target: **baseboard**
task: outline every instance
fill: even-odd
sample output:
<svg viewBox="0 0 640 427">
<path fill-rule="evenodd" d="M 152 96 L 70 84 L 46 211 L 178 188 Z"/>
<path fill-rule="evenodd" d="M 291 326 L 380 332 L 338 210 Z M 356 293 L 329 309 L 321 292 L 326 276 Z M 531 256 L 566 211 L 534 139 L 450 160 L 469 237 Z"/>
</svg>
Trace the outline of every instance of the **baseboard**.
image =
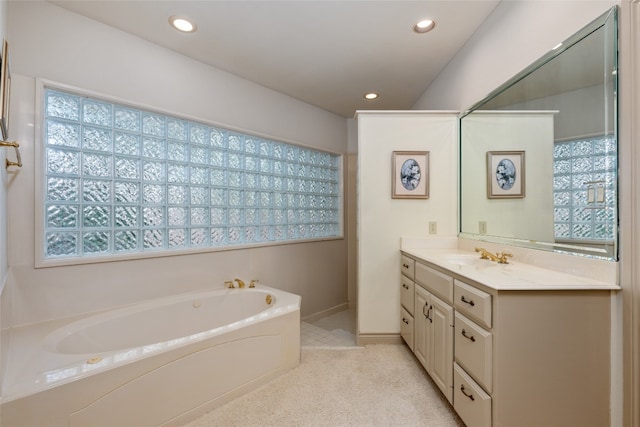
<svg viewBox="0 0 640 427">
<path fill-rule="evenodd" d="M 358 334 L 357 339 L 357 346 L 364 346 L 370 344 L 402 344 L 403 341 L 399 333 L 386 333 L 381 334 Z"/>
<path fill-rule="evenodd" d="M 302 318 L 301 320 L 308 323 L 313 323 L 323 318 L 339 312 L 348 309 L 348 303 L 345 303 L 338 305 L 328 309 L 306 317 Z"/>
</svg>

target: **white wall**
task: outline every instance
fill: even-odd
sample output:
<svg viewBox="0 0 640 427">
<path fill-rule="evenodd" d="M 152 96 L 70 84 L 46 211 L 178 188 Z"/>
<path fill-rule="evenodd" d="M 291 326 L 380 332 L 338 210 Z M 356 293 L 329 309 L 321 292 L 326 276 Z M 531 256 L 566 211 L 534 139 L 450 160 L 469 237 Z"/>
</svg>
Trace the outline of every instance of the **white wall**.
<svg viewBox="0 0 640 427">
<path fill-rule="evenodd" d="M 400 237 L 429 237 L 428 224 L 432 221 L 437 222 L 437 236 L 455 236 L 457 232 L 457 170 L 456 156 L 457 126 L 456 113 L 418 112 L 362 112 L 358 113 L 358 253 L 358 327 L 360 336 L 373 335 L 398 334 L 400 330 Z M 430 151 L 429 164 L 430 191 L 428 199 L 391 199 L 392 151 Z"/>
<path fill-rule="evenodd" d="M 535 61 L 560 42 L 566 39 L 620 1 L 579 0 L 575 1 L 502 1 L 467 43 L 439 74 L 437 78 L 422 95 L 413 107 L 418 110 L 429 109 L 447 109 L 464 110 L 480 100 L 493 90 Z"/>
<path fill-rule="evenodd" d="M 461 132 L 463 136 L 461 174 L 462 207 L 461 228 L 464 232 L 480 234 L 479 225 L 480 220 L 486 222 L 488 235 L 526 239 L 547 242 L 554 242 L 554 203 L 553 194 L 549 189 L 553 188 L 553 167 L 554 113 L 546 112 L 512 112 L 504 111 L 488 112 L 483 111 L 467 115 L 462 120 Z M 487 177 L 487 151 L 525 151 L 524 185 L 525 197 L 510 199 L 489 199 Z"/>
<path fill-rule="evenodd" d="M 9 35 L 12 42 L 15 112 L 12 118 L 12 127 L 23 148 L 24 167 L 9 187 L 9 260 L 13 310 L 12 325 L 19 325 L 87 312 L 162 295 L 223 285 L 223 281 L 236 277 L 260 279 L 262 283 L 303 295 L 302 316 L 309 315 L 347 303 L 347 247 L 345 239 L 321 242 L 150 259 L 39 269 L 34 269 L 34 149 L 35 77 L 43 78 L 184 116 L 333 152 L 347 153 L 347 123 L 345 119 L 185 57 L 181 55 L 42 1 L 9 2 Z"/>
</svg>

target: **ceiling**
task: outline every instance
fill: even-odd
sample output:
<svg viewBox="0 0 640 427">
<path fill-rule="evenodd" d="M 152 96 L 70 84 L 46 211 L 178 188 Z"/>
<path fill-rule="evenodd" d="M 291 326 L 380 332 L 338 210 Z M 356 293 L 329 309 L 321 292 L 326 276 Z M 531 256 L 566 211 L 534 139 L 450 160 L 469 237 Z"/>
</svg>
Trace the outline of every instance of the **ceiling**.
<svg viewBox="0 0 640 427">
<path fill-rule="evenodd" d="M 352 117 L 357 109 L 394 110 L 411 108 L 433 80 L 498 4 L 500 0 L 416 0 L 412 1 L 396 0 L 377 1 L 361 0 L 294 0 L 280 1 L 166 0 L 160 1 L 128 0 L 56 0 L 51 2 L 64 8 L 147 40 L 292 97 L 345 117 Z M 194 33 L 180 33 L 168 25 L 168 18 L 173 15 L 182 15 L 194 20 L 199 29 Z M 424 17 L 437 21 L 435 30 L 420 35 L 412 31 L 413 25 Z M 372 91 L 381 94 L 376 101 L 366 101 L 362 95 Z"/>
</svg>

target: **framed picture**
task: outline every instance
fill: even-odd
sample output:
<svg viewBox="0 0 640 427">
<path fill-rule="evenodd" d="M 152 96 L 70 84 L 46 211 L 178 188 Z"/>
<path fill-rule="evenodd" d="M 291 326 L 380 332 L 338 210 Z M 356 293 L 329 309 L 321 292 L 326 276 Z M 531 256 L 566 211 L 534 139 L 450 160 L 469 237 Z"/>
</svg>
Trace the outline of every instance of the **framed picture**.
<svg viewBox="0 0 640 427">
<path fill-rule="evenodd" d="M 427 199 L 429 196 L 429 151 L 394 151 L 392 159 L 392 198 L 401 199 Z"/>
<path fill-rule="evenodd" d="M 0 128 L 2 139 L 7 140 L 9 136 L 8 134 L 9 116 L 10 86 L 11 81 L 9 65 L 8 44 L 4 39 L 0 61 Z"/>
<path fill-rule="evenodd" d="M 489 199 L 510 198 L 525 198 L 525 151 L 489 151 L 487 154 L 487 196 Z"/>
</svg>

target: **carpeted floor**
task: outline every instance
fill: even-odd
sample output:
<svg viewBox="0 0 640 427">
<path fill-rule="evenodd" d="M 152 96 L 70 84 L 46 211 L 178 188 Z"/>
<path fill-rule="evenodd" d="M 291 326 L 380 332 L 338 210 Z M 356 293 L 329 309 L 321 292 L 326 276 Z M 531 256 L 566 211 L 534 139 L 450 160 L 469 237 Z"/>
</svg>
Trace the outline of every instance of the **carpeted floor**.
<svg viewBox="0 0 640 427">
<path fill-rule="evenodd" d="M 435 427 L 464 426 L 451 407 L 405 345 L 371 345 L 366 347 L 342 350 L 304 349 L 300 366 L 254 391 L 210 412 L 185 426 L 192 427 L 231 426 L 244 427 L 293 427 L 322 426 L 341 427 L 354 426 Z"/>
</svg>

